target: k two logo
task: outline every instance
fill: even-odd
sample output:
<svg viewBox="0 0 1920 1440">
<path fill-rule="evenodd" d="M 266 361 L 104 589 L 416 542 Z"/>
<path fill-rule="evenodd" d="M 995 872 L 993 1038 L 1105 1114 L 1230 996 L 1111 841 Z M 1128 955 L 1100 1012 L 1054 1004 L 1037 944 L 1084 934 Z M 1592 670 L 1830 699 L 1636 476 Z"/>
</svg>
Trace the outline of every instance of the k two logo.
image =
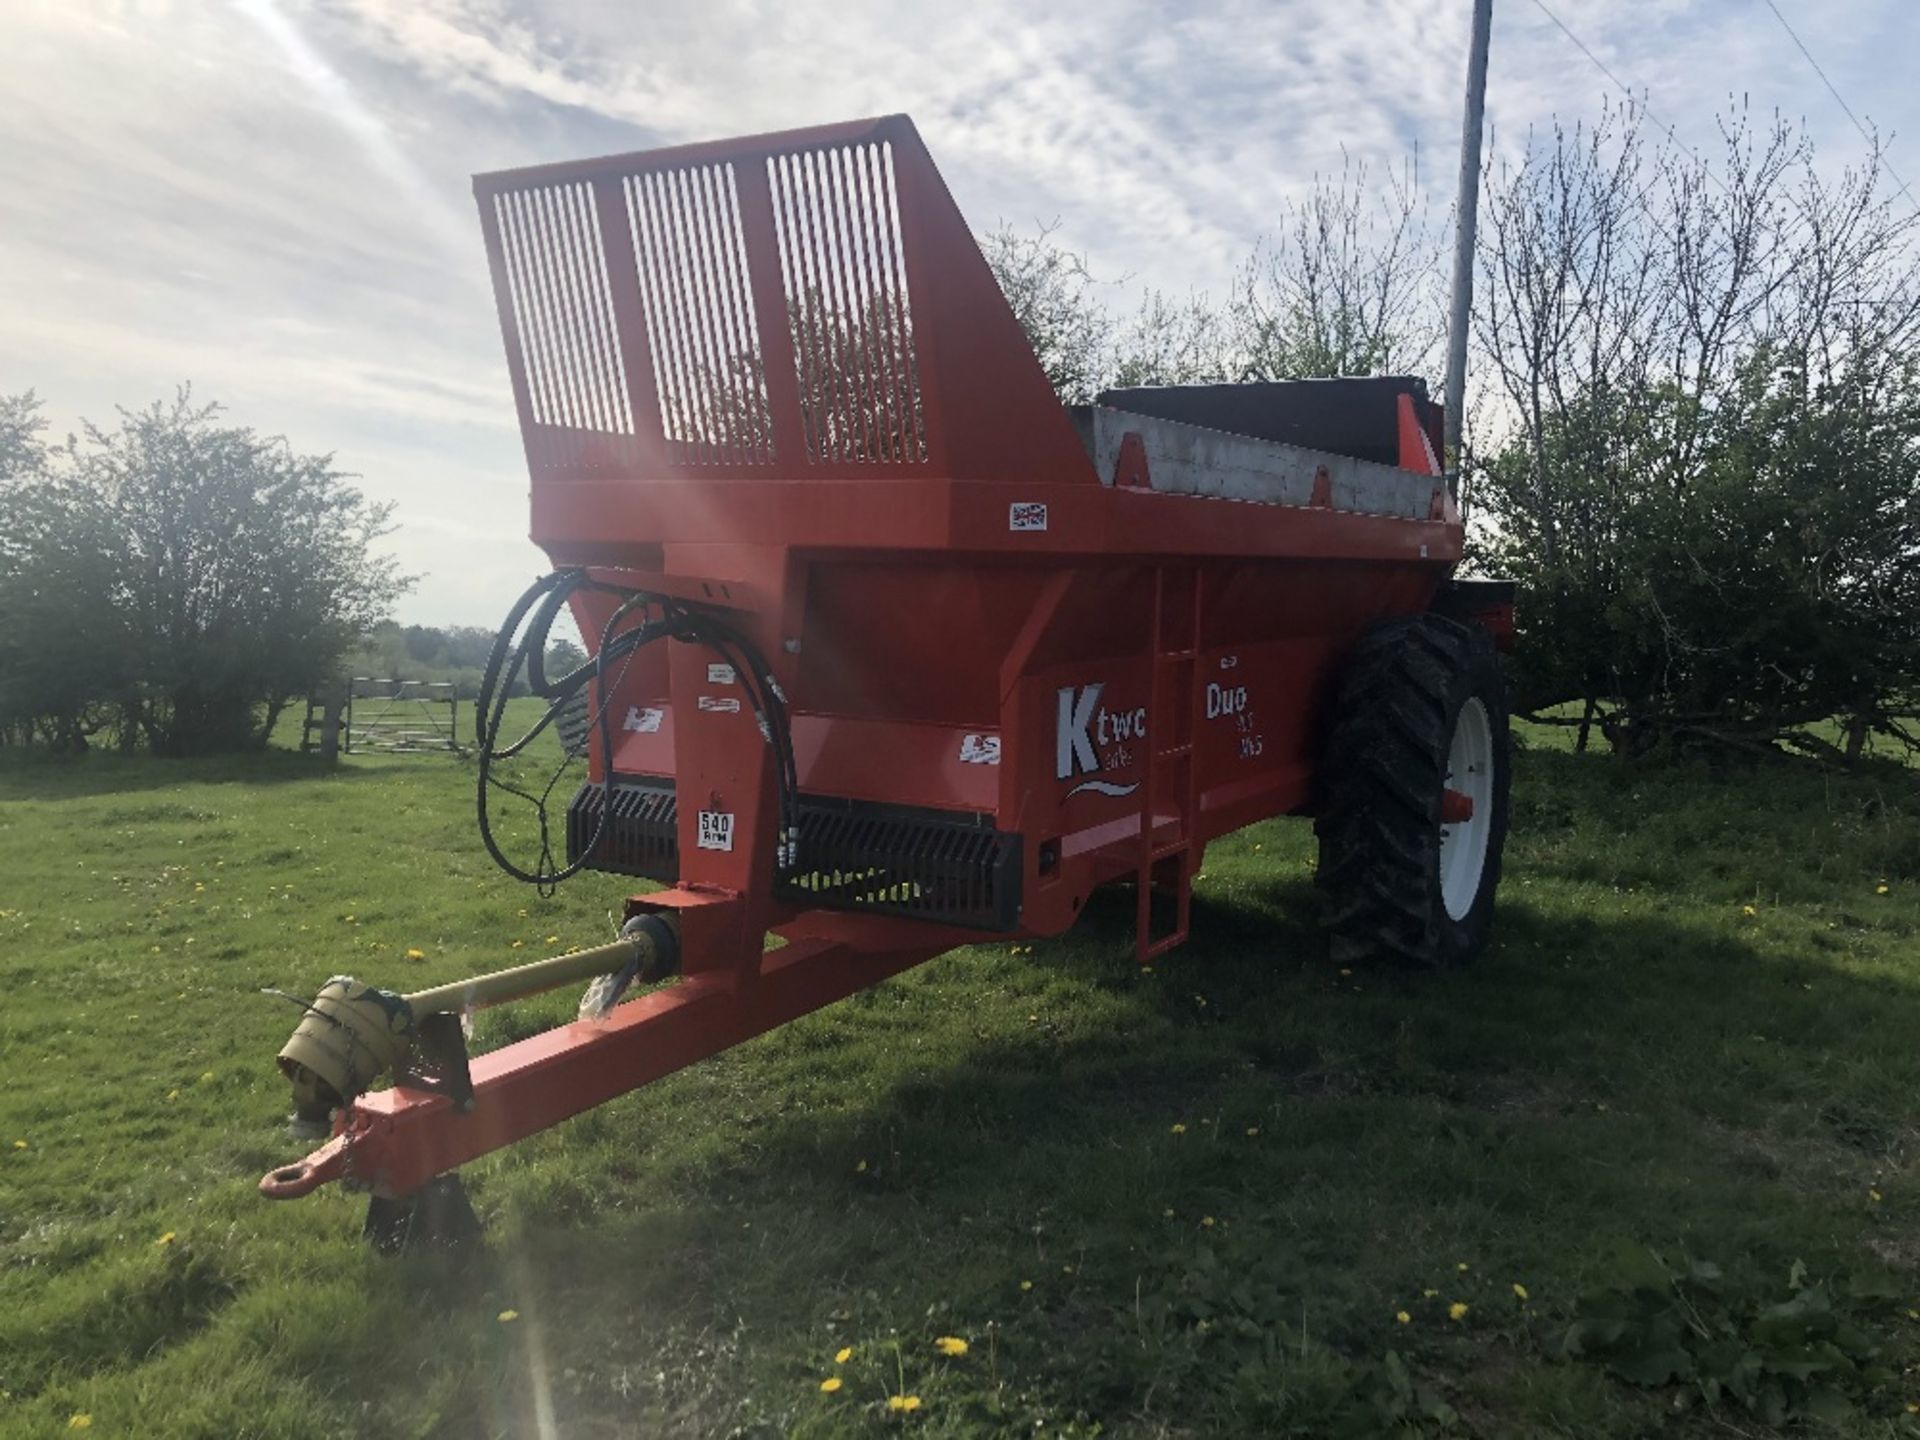
<svg viewBox="0 0 1920 1440">
<path fill-rule="evenodd" d="M 1134 760 L 1129 744 L 1146 741 L 1147 719 L 1145 707 L 1113 712 L 1100 704 L 1105 682 L 1098 682 L 1082 687 L 1061 687 L 1057 692 L 1056 778 L 1061 780 L 1129 768 Z M 1138 789 L 1138 780 L 1123 785 L 1095 777 L 1081 781 L 1068 791 L 1066 799 L 1085 791 L 1116 797 L 1129 795 Z"/>
</svg>

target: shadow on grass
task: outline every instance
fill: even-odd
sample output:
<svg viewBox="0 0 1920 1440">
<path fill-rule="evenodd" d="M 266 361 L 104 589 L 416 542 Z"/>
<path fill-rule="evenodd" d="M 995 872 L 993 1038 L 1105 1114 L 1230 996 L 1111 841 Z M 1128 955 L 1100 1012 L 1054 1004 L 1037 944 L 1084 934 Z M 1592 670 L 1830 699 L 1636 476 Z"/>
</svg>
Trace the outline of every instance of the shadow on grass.
<svg viewBox="0 0 1920 1440">
<path fill-rule="evenodd" d="M 505 1172 L 493 1273 L 524 1308 L 544 1305 L 590 1333 L 713 1338 L 717 1326 L 824 1353 L 844 1339 L 999 1326 L 998 1365 L 1030 1398 L 1020 1425 L 1075 1413 L 1126 1428 L 1156 1414 L 1210 1433 L 1274 1433 L 1235 1397 L 1255 1354 L 1231 1337 L 1304 1335 L 1356 1356 L 1400 1346 L 1472 1390 L 1491 1339 L 1432 1312 L 1456 1296 L 1510 1320 L 1499 1342 L 1529 1421 L 1568 1434 L 1621 1433 L 1587 1395 L 1561 1413 L 1543 1349 L 1529 1350 L 1532 1320 L 1607 1277 L 1618 1245 L 1653 1245 L 1718 1260 L 1733 1275 L 1912 1262 L 1856 1197 L 1908 1135 L 1920 1003 L 1909 989 L 1764 954 L 1736 934 L 1680 916 L 1550 911 L 1518 900 L 1505 905 L 1494 945 L 1475 968 L 1448 976 L 1336 970 L 1325 961 L 1311 885 L 1275 880 L 1196 905 L 1192 943 L 1143 975 L 1131 961 L 1131 898 L 1100 896 L 1073 935 L 1023 959 L 976 950 L 849 1003 L 949 1015 L 998 1006 L 1002 1018 L 944 1064 L 917 1062 L 914 1042 L 855 1038 L 863 1092 L 849 1102 L 802 1022 L 621 1111 L 584 1141 L 598 1158 Z M 613 1345 L 601 1368 L 661 1377 L 654 1422 L 698 1434 L 673 1418 L 752 1381 L 737 1341 L 705 1369 L 661 1365 L 646 1341 Z M 1097 1024 L 1049 1015 L 1044 987 L 1062 972 L 1103 997 Z M 589 1428 L 618 1407 L 576 1394 L 561 1411 Z M 1525 1277 L 1538 1310 L 1520 1309 L 1507 1282 Z M 1391 1324 L 1399 1306 L 1416 1311 L 1417 1338 Z M 501 1404 L 515 1411 L 527 1402 L 510 1378 Z M 1009 1035 L 1008 1006 L 1030 1022 Z"/>
<path fill-rule="evenodd" d="M 280 748 L 211 757 L 167 758 L 96 751 L 73 757 L 55 756 L 36 748 L 0 747 L 0 797 L 18 800 L 59 800 L 132 793 L 191 785 L 227 785 L 268 786 L 292 782 L 379 777 L 408 762 L 386 759 L 370 764 L 358 759 L 329 765 L 312 755 Z"/>
</svg>

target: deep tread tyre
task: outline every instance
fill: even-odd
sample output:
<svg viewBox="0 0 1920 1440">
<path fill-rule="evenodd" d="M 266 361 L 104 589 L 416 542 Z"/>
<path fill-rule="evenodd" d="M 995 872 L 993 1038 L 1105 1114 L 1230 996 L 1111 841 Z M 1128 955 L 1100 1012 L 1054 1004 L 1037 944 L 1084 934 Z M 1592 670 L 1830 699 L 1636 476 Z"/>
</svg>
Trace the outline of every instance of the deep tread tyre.
<svg viewBox="0 0 1920 1440">
<path fill-rule="evenodd" d="M 1505 679 L 1491 637 L 1483 628 L 1431 613 L 1385 622 L 1366 634 L 1351 653 L 1337 695 L 1322 771 L 1322 799 L 1315 829 L 1320 841 L 1318 882 L 1325 894 L 1331 954 L 1336 963 L 1387 961 L 1412 968 L 1443 969 L 1467 963 L 1487 942 L 1507 826 L 1511 760 Z M 1457 858 L 1458 837 L 1448 845 L 1451 887 L 1442 876 L 1442 803 L 1459 727 L 1470 737 L 1463 744 L 1490 762 L 1490 781 L 1478 765 L 1459 783 L 1490 799 L 1481 827 L 1457 827 L 1459 835 L 1486 842 L 1477 878 Z"/>
</svg>

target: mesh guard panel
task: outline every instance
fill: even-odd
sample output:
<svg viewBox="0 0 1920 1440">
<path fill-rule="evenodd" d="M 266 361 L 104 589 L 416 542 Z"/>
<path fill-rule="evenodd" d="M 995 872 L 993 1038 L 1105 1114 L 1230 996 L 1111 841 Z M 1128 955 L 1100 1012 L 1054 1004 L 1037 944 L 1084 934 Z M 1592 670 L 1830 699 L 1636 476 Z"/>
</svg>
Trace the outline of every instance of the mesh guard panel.
<svg viewBox="0 0 1920 1440">
<path fill-rule="evenodd" d="M 782 899 L 824 908 L 873 911 L 996 931 L 1013 930 L 1020 914 L 1021 836 L 993 829 L 988 817 L 832 798 L 802 796 L 800 816 L 802 870 L 784 877 L 777 890 Z M 677 804 L 670 780 L 618 780 L 613 787 L 612 815 L 587 868 L 671 882 L 678 874 Z M 583 784 L 568 808 L 567 853 L 571 864 L 592 841 L 600 819 L 601 787 Z"/>
</svg>

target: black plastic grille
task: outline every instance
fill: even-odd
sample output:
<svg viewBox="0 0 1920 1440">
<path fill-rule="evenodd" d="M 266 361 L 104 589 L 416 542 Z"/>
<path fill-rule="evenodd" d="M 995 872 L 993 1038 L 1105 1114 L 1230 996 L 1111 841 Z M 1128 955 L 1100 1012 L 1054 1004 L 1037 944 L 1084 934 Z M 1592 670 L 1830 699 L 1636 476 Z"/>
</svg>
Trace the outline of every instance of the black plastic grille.
<svg viewBox="0 0 1920 1440">
<path fill-rule="evenodd" d="M 670 881 L 677 877 L 677 805 L 671 783 L 616 783 L 612 790 L 612 816 L 595 845 L 601 810 L 601 788 L 594 784 L 583 785 L 569 806 L 567 821 L 567 863 L 573 864 L 591 844 L 596 847 L 588 868 Z"/>
<path fill-rule="evenodd" d="M 989 817 L 803 795 L 800 816 L 800 870 L 783 878 L 778 892 L 783 899 L 829 908 L 874 911 L 999 931 L 1014 929 L 1020 916 L 1021 836 L 992 829 Z M 587 868 L 668 881 L 678 878 L 677 807 L 672 782 L 656 780 L 617 781 L 613 788 L 612 816 Z M 567 841 L 570 864 L 592 842 L 600 817 L 601 789 L 587 784 L 576 795 L 568 811 Z"/>
</svg>

